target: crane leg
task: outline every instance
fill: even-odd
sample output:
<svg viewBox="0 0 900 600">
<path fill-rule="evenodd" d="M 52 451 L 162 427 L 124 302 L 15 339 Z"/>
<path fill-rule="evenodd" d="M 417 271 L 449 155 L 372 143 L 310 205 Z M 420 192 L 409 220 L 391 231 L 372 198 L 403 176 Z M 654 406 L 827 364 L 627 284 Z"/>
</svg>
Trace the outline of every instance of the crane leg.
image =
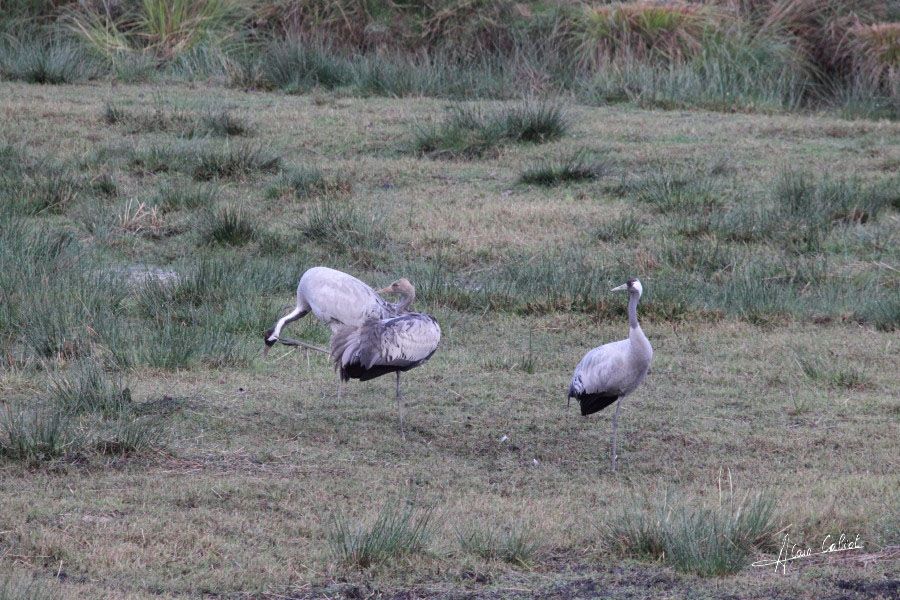
<svg viewBox="0 0 900 600">
<path fill-rule="evenodd" d="M 339 403 L 341 399 L 343 385 L 339 375 L 337 382 L 337 392 L 336 390 L 337 402 Z"/>
<path fill-rule="evenodd" d="M 398 370 L 396 373 L 396 399 L 398 408 L 400 428 L 401 435 L 401 439 L 405 441 L 404 417 L 403 416 L 403 402 L 401 394 L 400 385 L 400 373 Z"/>
<path fill-rule="evenodd" d="M 612 431 L 612 442 L 611 453 L 612 471 L 616 473 L 617 467 L 617 434 L 618 418 L 622 402 L 621 397 L 617 402 L 615 411 L 613 416 Z"/>
</svg>

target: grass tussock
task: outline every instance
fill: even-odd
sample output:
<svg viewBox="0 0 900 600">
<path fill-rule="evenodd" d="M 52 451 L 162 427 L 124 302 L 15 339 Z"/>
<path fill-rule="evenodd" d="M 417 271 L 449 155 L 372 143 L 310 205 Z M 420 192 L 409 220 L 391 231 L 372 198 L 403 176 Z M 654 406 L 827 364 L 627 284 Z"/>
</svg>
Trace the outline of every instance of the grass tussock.
<svg viewBox="0 0 900 600">
<path fill-rule="evenodd" d="M 415 152 L 433 158 L 477 158 L 496 150 L 502 145 L 508 143 L 543 143 L 558 139 L 568 133 L 569 123 L 560 105 L 545 103 L 526 103 L 493 113 L 486 113 L 477 108 L 456 108 L 440 123 L 425 127 L 420 127 L 413 144 Z"/>
<path fill-rule="evenodd" d="M 795 349 L 795 359 L 803 374 L 812 381 L 821 383 L 829 387 L 840 389 L 861 389 L 867 386 L 869 379 L 863 370 L 849 361 L 839 359 L 833 356 L 823 357 L 812 352 L 799 349 Z"/>
<path fill-rule="evenodd" d="M 259 70 L 261 83 L 266 87 L 284 90 L 289 93 L 305 93 L 316 87 L 323 87 L 329 89 L 349 85 L 353 80 L 353 71 L 350 62 L 332 49 L 324 45 L 311 44 L 289 39 L 271 44 L 267 49 Z"/>
<path fill-rule="evenodd" d="M 532 565 L 540 546 L 540 541 L 529 526 L 523 523 L 515 523 L 505 527 L 478 524 L 457 531 L 458 542 L 463 552 L 491 561 L 498 560 L 526 568 Z"/>
<path fill-rule="evenodd" d="M 157 207 L 163 214 L 179 211 L 190 211 L 208 208 L 213 205 L 220 191 L 217 186 L 208 184 L 190 185 L 170 183 L 165 183 L 159 188 L 155 197 L 152 201 L 153 206 Z"/>
<path fill-rule="evenodd" d="M 598 240 L 606 242 L 614 242 L 626 240 L 633 240 L 640 234 L 643 224 L 640 218 L 633 214 L 628 214 L 621 217 L 599 225 L 594 228 L 591 237 Z"/>
<path fill-rule="evenodd" d="M 101 413 L 106 416 L 117 415 L 132 407 L 131 392 L 119 377 L 108 374 L 96 360 L 83 360 L 63 371 L 52 373 L 49 396 L 55 406 L 69 414 L 92 413 Z"/>
<path fill-rule="evenodd" d="M 0 457 L 30 464 L 36 464 L 59 458 L 65 455 L 76 441 L 68 420 L 62 412 L 51 407 L 17 408 L 7 404 L 3 413 L 0 413 Z"/>
<path fill-rule="evenodd" d="M 0 149 L 6 156 L 0 156 L 0 199 L 5 210 L 19 214 L 32 216 L 54 214 L 62 214 L 75 205 L 90 187 L 78 173 L 71 167 L 46 158 L 39 160 L 34 159 L 25 152 L 13 146 Z"/>
<path fill-rule="evenodd" d="M 158 207 L 134 200 L 130 198 L 121 208 L 116 217 L 116 225 L 122 232 L 156 239 L 162 237 L 168 233 L 167 228 Z"/>
<path fill-rule="evenodd" d="M 248 136 L 253 129 L 246 119 L 240 117 L 225 109 L 210 109 L 198 114 L 166 107 L 162 101 L 157 100 L 152 110 L 136 111 L 127 110 L 111 102 L 107 102 L 102 113 L 102 119 L 106 124 L 120 127 L 129 134 L 166 133 L 177 135 L 184 138 L 205 137 L 227 137 Z"/>
<path fill-rule="evenodd" d="M 175 1 L 157 0 L 145 0 L 141 2 L 121 6 L 105 3 L 86 3 L 68 7 L 62 18 L 65 24 L 89 46 L 99 53 L 111 58 L 141 53 L 150 54 L 164 60 L 190 50 L 202 42 L 223 42 L 237 30 L 246 14 L 240 5 L 224 0 Z"/>
<path fill-rule="evenodd" d="M 759 493 L 737 498 L 732 494 L 719 499 L 718 503 L 709 506 L 687 501 L 680 497 L 666 493 L 662 498 L 638 500 L 620 513 L 612 516 L 601 532 L 606 542 L 622 555 L 663 561 L 679 571 L 709 577 L 733 574 L 747 566 L 749 557 L 762 548 L 768 548 L 777 527 L 775 523 L 775 502 L 772 496 Z"/>
<path fill-rule="evenodd" d="M 587 150 L 579 150 L 566 157 L 559 159 L 545 160 L 526 169 L 519 178 L 521 183 L 550 187 L 569 183 L 596 180 L 610 173 L 610 163 L 604 159 L 595 159 Z"/>
<path fill-rule="evenodd" d="M 433 512 L 429 509 L 418 508 L 407 502 L 387 502 L 371 525 L 351 524 L 344 515 L 335 516 L 328 535 L 329 546 L 336 559 L 345 565 L 365 569 L 372 566 L 397 561 L 413 555 L 425 552 L 432 531 L 431 522 Z"/>
<path fill-rule="evenodd" d="M 194 180 L 205 181 L 220 178 L 240 179 L 256 173 L 273 172 L 280 166 L 281 157 L 265 149 L 262 145 L 244 144 L 228 144 L 222 148 L 203 147 L 197 150 L 191 157 L 193 161 L 190 172 Z"/>
<path fill-rule="evenodd" d="M 634 184 L 637 200 L 649 206 L 660 213 L 679 212 L 693 212 L 711 209 L 719 205 L 720 200 L 716 192 L 714 180 L 702 174 L 677 171 L 672 169 L 661 167 Z"/>
<path fill-rule="evenodd" d="M 222 146 L 205 142 L 181 143 L 183 144 L 153 145 L 148 147 L 131 149 L 128 165 L 135 171 L 146 175 L 171 172 L 183 172 L 189 174 L 195 181 L 210 181 L 218 179 L 244 179 L 256 173 L 269 173 L 277 170 L 281 161 L 280 156 L 266 149 L 262 145 L 245 142 L 232 143 L 227 142 Z"/>
<path fill-rule="evenodd" d="M 355 205 L 336 201 L 320 201 L 308 207 L 303 221 L 300 225 L 300 232 L 303 237 L 328 247 L 358 256 L 362 253 L 377 253 L 387 245 L 387 234 L 377 216 L 367 214 Z"/>
<path fill-rule="evenodd" d="M 100 66 L 83 46 L 70 40 L 50 36 L 45 32 L 30 31 L 16 38 L 11 36 L 0 40 L 0 78 L 10 80 L 36 84 L 51 84 L 56 85 L 81 82 L 96 77 L 100 71 Z"/>
<path fill-rule="evenodd" d="M 708 6 L 678 2 L 662 3 L 638 1 L 626 3 L 622 2 L 586 7 L 574 22 L 572 36 L 582 61 L 595 67 L 605 65 L 619 57 L 625 56 L 653 62 L 672 63 L 694 55 L 701 50 L 705 37 L 713 31 L 715 14 Z"/>
<path fill-rule="evenodd" d="M 202 221 L 199 227 L 201 231 L 201 239 L 204 243 L 231 246 L 243 246 L 255 240 L 259 234 L 259 228 L 255 220 L 241 208 L 227 205 L 217 210 L 204 213 L 200 217 Z"/>
<path fill-rule="evenodd" d="M 343 175 L 327 175 L 316 167 L 302 166 L 297 168 L 284 170 L 280 176 L 267 191 L 267 195 L 271 198 L 290 196 L 301 199 L 331 197 L 335 198 L 346 197 L 352 192 L 352 182 Z"/>
</svg>

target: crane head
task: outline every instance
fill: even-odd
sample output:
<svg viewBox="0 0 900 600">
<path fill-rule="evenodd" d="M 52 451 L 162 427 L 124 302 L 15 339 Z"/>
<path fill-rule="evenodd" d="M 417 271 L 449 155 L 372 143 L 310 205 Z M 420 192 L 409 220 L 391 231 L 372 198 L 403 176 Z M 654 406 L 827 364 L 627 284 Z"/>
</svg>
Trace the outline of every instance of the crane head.
<svg viewBox="0 0 900 600">
<path fill-rule="evenodd" d="M 273 338 L 274 330 L 273 328 L 269 328 L 264 334 L 264 340 L 265 346 L 263 350 L 263 356 L 266 356 L 271 348 L 277 340 L 277 338 Z"/>
<path fill-rule="evenodd" d="M 395 281 L 388 286 L 376 291 L 379 293 L 395 293 L 407 296 L 414 296 L 415 292 L 415 288 L 408 279 L 402 278 Z"/>
<path fill-rule="evenodd" d="M 630 293 L 637 293 L 639 297 L 642 293 L 642 286 L 639 280 L 635 278 L 630 278 L 625 284 L 621 285 L 610 290 L 611 291 L 627 291 Z"/>
</svg>

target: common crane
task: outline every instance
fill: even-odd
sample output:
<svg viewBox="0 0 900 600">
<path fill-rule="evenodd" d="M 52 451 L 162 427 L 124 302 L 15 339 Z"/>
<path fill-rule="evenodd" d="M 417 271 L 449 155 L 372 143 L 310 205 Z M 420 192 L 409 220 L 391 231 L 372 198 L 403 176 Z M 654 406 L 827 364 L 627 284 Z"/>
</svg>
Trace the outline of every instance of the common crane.
<svg viewBox="0 0 900 600">
<path fill-rule="evenodd" d="M 331 341 L 331 358 L 343 382 L 352 378 L 366 381 L 392 372 L 396 374 L 396 399 L 398 408 L 401 437 L 405 440 L 402 397 L 400 387 L 400 374 L 424 363 L 434 354 L 440 341 L 441 331 L 439 324 L 431 315 L 414 312 L 395 317 L 369 320 L 359 327 L 348 327 L 338 328 Z"/>
<path fill-rule="evenodd" d="M 632 278 L 610 291 L 627 291 L 629 295 L 628 309 L 629 335 L 627 339 L 606 344 L 593 349 L 586 354 L 575 369 L 568 394 L 569 399 L 576 398 L 580 404 L 581 414 L 586 416 L 599 411 L 616 402 L 612 425 L 612 445 L 611 452 L 612 470 L 617 471 L 617 424 L 623 398 L 638 387 L 648 373 L 653 353 L 652 348 L 637 319 L 637 306 L 643 289 L 639 280 Z"/>
</svg>

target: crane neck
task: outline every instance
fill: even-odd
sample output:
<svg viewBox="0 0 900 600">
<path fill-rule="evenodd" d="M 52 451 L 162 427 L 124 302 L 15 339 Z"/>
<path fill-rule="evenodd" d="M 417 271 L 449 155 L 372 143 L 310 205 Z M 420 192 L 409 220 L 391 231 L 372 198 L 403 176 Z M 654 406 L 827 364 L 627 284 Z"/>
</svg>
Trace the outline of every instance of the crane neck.
<svg viewBox="0 0 900 600">
<path fill-rule="evenodd" d="M 629 296 L 628 311 L 629 327 L 632 329 L 639 329 L 640 327 L 637 317 L 637 307 L 640 295 L 636 293 L 631 293 Z"/>
</svg>

